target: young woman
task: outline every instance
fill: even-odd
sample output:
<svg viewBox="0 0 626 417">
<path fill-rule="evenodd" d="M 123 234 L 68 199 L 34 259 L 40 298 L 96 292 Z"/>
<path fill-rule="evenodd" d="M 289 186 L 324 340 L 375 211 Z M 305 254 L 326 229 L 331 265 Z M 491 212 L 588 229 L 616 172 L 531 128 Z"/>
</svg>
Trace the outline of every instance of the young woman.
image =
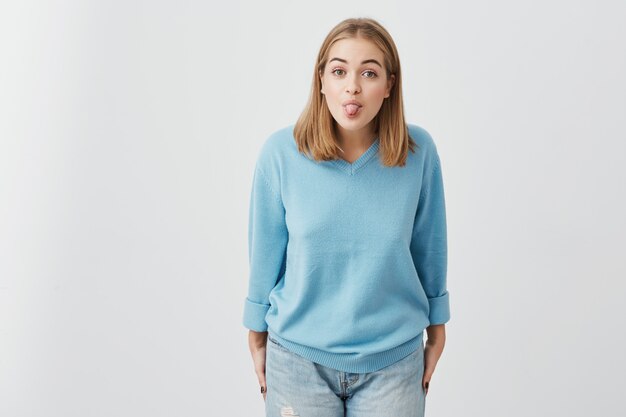
<svg viewBox="0 0 626 417">
<path fill-rule="evenodd" d="M 404 122 L 400 63 L 395 44 L 387 31 L 372 18 L 342 20 L 328 35 L 319 51 L 308 105 L 296 124 L 277 130 L 267 138 L 256 161 L 250 202 L 249 237 L 250 275 L 248 293 L 244 303 L 243 324 L 249 331 L 249 344 L 268 416 L 351 417 L 423 417 L 429 382 L 445 345 L 445 323 L 450 319 L 449 298 L 446 283 L 447 257 L 446 218 L 441 164 L 434 140 L 424 128 Z M 424 348 L 424 329 L 428 337 Z"/>
</svg>

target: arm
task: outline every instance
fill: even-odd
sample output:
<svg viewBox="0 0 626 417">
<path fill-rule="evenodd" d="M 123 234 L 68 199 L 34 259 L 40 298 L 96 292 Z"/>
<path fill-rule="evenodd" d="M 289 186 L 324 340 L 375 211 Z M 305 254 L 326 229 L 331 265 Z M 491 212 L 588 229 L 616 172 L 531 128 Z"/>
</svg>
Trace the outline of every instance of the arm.
<svg viewBox="0 0 626 417">
<path fill-rule="evenodd" d="M 288 235 L 285 219 L 285 210 L 280 196 L 272 186 L 266 175 L 257 164 L 254 174 L 250 200 L 249 215 L 248 240 L 250 273 L 249 278 L 248 293 L 244 304 L 243 325 L 252 331 L 264 334 L 261 335 L 251 334 L 255 336 L 254 340 L 260 340 L 260 336 L 266 337 L 267 326 L 265 316 L 270 307 L 269 300 L 269 294 L 284 272 L 286 251 Z"/>
<path fill-rule="evenodd" d="M 426 162 L 422 188 L 415 218 L 411 244 L 410 249 L 420 281 L 428 299 L 429 307 L 429 320 L 431 326 L 443 324 L 450 320 L 449 297 L 446 286 L 447 274 L 447 232 L 445 202 L 443 182 L 440 159 L 435 149 L 433 156 Z M 442 331 L 434 331 L 430 330 L 429 337 L 431 333 L 436 337 Z"/>
<path fill-rule="evenodd" d="M 447 230 L 444 191 L 440 160 L 435 148 L 434 156 L 425 164 L 424 177 L 416 214 L 411 244 L 411 252 L 420 281 L 428 299 L 430 325 L 425 329 L 428 336 L 424 352 L 424 372 L 422 380 L 422 386 L 428 394 L 430 382 L 438 361 L 443 351 L 445 343 L 445 323 L 450 320 L 449 297 L 446 286 L 447 272 Z"/>
</svg>

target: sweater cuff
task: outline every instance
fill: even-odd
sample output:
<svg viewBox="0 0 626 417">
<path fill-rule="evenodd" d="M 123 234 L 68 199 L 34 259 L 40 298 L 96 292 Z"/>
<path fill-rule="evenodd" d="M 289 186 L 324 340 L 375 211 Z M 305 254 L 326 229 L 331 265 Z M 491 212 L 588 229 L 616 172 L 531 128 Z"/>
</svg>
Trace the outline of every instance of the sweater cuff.
<svg viewBox="0 0 626 417">
<path fill-rule="evenodd" d="M 243 325 L 247 328 L 259 332 L 264 332 L 268 330 L 268 326 L 265 320 L 266 314 L 270 307 L 270 305 L 261 304 L 251 301 L 246 297 L 244 306 Z"/>
<path fill-rule="evenodd" d="M 436 297 L 428 298 L 429 306 L 429 319 L 430 325 L 444 324 L 450 320 L 449 294 L 447 290 L 443 295 Z"/>
</svg>

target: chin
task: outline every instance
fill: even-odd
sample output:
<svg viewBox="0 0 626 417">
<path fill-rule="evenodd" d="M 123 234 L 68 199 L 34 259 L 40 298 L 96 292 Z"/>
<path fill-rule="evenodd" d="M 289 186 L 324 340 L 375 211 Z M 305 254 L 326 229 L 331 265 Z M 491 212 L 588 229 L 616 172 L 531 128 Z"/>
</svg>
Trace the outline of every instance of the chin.
<svg viewBox="0 0 626 417">
<path fill-rule="evenodd" d="M 367 127 L 372 123 L 373 119 L 372 117 L 372 119 L 365 121 L 365 122 L 361 120 L 344 120 L 342 119 L 341 123 L 336 120 L 334 121 L 344 129 L 348 131 L 357 131 Z"/>
<path fill-rule="evenodd" d="M 335 125 L 349 131 L 356 131 L 364 128 L 371 124 L 374 119 L 374 117 L 368 119 L 367 117 L 363 115 L 357 119 L 350 120 L 344 117 L 343 112 L 338 115 L 332 114 L 334 121 Z"/>
</svg>

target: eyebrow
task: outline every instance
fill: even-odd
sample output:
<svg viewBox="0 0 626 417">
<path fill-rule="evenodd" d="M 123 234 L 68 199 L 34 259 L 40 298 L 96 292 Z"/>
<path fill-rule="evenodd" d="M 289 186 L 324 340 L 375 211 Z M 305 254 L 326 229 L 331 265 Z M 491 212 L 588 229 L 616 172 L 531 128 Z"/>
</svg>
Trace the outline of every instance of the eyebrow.
<svg viewBox="0 0 626 417">
<path fill-rule="evenodd" d="M 363 65 L 369 63 L 373 63 L 377 65 L 382 68 L 382 66 L 377 60 L 373 59 L 367 59 L 363 61 L 362 60 L 361 65 Z M 348 62 L 344 59 L 336 57 L 329 60 L 329 63 L 336 60 L 347 64 Z"/>
</svg>

